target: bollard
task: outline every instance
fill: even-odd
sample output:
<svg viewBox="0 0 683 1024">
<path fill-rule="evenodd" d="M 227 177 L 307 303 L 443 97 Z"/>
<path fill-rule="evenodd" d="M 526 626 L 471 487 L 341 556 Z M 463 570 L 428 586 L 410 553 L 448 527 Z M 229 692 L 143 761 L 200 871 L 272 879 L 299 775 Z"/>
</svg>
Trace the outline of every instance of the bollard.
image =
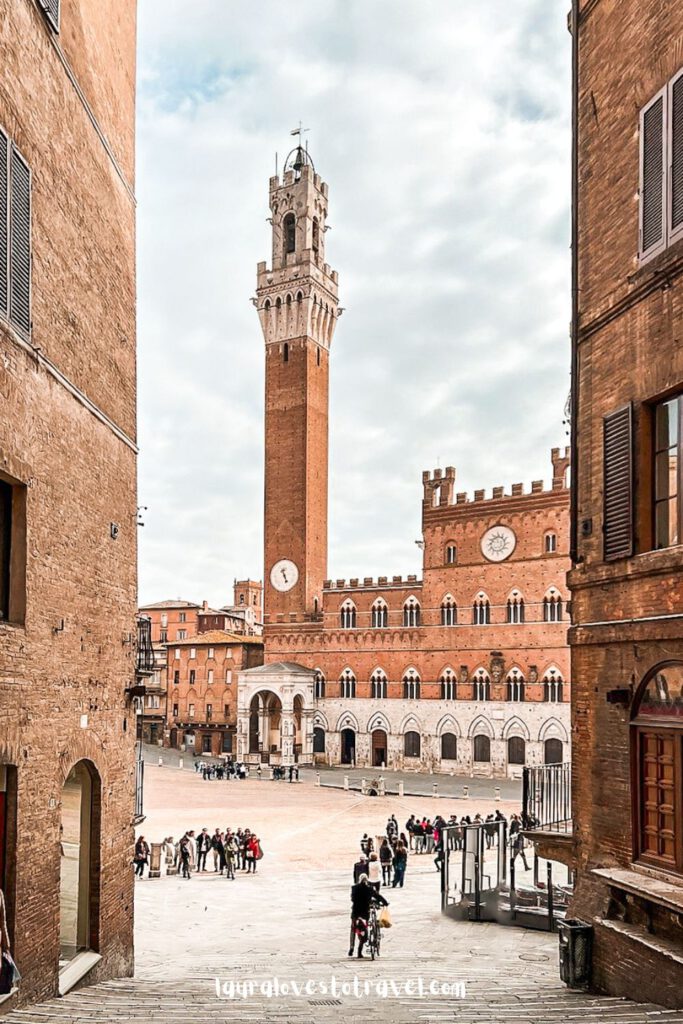
<svg viewBox="0 0 683 1024">
<path fill-rule="evenodd" d="M 366 795 L 366 779 L 362 777 L 361 782 L 361 791 L 362 795 Z"/>
<path fill-rule="evenodd" d="M 463 799 L 468 799 L 469 795 L 469 787 L 467 786 L 463 786 Z"/>
<path fill-rule="evenodd" d="M 315 785 L 319 787 L 321 784 L 321 779 L 320 772 L 316 772 L 316 780 Z"/>
<path fill-rule="evenodd" d="M 161 843 L 152 843 L 150 851 L 149 878 L 161 878 Z"/>
<path fill-rule="evenodd" d="M 343 787 L 345 790 L 349 790 L 349 779 L 348 775 L 345 775 L 344 778 Z"/>
<path fill-rule="evenodd" d="M 159 766 L 163 766 L 163 760 L 162 756 L 159 756 L 158 759 L 158 764 Z"/>
<path fill-rule="evenodd" d="M 438 790 L 438 784 L 434 783 L 432 787 L 432 796 L 437 799 L 439 795 Z"/>
<path fill-rule="evenodd" d="M 402 798 L 404 795 L 404 784 L 402 781 L 398 783 L 398 796 Z"/>
<path fill-rule="evenodd" d="M 380 776 L 378 783 L 379 796 L 386 796 L 386 788 L 384 776 Z"/>
<path fill-rule="evenodd" d="M 501 792 L 500 787 L 495 787 L 495 799 L 496 801 L 500 801 L 501 797 Z"/>
<path fill-rule="evenodd" d="M 181 757 L 180 756 L 178 763 L 178 768 L 182 770 L 184 766 L 184 759 Z"/>
</svg>

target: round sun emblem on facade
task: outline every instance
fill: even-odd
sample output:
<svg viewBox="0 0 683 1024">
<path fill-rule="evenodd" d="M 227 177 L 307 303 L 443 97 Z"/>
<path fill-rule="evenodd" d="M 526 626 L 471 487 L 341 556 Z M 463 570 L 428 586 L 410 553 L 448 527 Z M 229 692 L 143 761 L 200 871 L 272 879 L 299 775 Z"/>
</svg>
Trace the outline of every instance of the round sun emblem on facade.
<svg viewBox="0 0 683 1024">
<path fill-rule="evenodd" d="M 491 528 L 483 535 L 481 543 L 481 549 L 483 554 L 489 561 L 500 562 L 508 558 L 514 550 L 516 545 L 516 538 L 514 532 L 507 526 L 498 525 Z"/>
</svg>

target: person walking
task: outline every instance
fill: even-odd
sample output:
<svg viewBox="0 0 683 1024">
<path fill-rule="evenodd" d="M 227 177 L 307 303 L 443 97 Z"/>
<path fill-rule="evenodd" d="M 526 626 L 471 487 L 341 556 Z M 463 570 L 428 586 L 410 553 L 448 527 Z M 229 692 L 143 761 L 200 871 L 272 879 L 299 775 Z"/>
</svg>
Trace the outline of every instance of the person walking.
<svg viewBox="0 0 683 1024">
<path fill-rule="evenodd" d="M 181 877 L 189 879 L 191 876 L 190 868 L 191 862 L 191 848 L 193 844 L 193 840 L 190 834 L 186 832 L 181 839 L 179 845 L 179 850 L 181 869 Z"/>
<path fill-rule="evenodd" d="M 388 886 L 391 882 L 392 865 L 393 857 L 392 849 L 387 838 L 384 838 L 380 847 L 379 855 L 382 871 L 382 878 L 383 884 Z"/>
<path fill-rule="evenodd" d="M 517 815 L 513 815 L 511 820 L 510 833 L 510 840 L 512 849 L 511 864 L 511 868 L 517 857 L 521 855 L 525 870 L 529 871 L 529 865 L 527 861 L 524 849 L 524 837 L 521 831 L 521 821 Z"/>
<path fill-rule="evenodd" d="M 367 857 L 363 854 L 361 854 L 353 867 L 353 881 L 355 885 L 359 881 L 361 874 L 367 873 Z"/>
<path fill-rule="evenodd" d="M 371 853 L 369 857 L 367 874 L 370 884 L 379 892 L 381 884 L 380 862 L 377 853 Z"/>
<path fill-rule="evenodd" d="M 135 873 L 135 877 L 143 877 L 144 867 L 148 864 L 149 858 L 150 848 L 144 837 L 140 836 L 136 842 L 135 849 L 134 862 L 136 866 Z"/>
<path fill-rule="evenodd" d="M 407 862 L 408 852 L 404 844 L 399 842 L 395 852 L 393 862 L 394 874 L 392 887 L 403 887 Z"/>
</svg>

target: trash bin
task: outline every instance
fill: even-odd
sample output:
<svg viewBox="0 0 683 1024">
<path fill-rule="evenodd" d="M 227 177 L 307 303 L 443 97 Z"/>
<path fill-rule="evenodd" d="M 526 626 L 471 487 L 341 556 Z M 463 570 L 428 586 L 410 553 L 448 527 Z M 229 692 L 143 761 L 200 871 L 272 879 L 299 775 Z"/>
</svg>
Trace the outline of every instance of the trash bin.
<svg viewBox="0 0 683 1024">
<path fill-rule="evenodd" d="M 592 946 L 592 926 L 576 919 L 566 919 L 558 923 L 559 937 L 559 948 L 560 978 L 569 988 L 583 988 L 589 984 L 591 976 Z"/>
</svg>

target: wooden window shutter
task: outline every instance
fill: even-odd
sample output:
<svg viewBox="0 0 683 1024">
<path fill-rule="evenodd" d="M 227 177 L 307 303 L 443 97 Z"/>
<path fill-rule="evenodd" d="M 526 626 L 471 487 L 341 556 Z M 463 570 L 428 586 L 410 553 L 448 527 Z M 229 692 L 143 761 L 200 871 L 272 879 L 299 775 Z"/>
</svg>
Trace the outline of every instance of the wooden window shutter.
<svg viewBox="0 0 683 1024">
<path fill-rule="evenodd" d="M 666 145 L 667 137 L 666 126 L 667 89 L 665 88 L 641 111 L 640 128 L 640 195 L 639 254 L 641 259 L 648 258 L 661 250 L 665 246 L 666 220 L 665 186 L 666 180 Z"/>
<path fill-rule="evenodd" d="M 9 142 L 6 135 L 0 130 L 0 314 L 6 316 L 8 312 L 9 304 L 8 279 L 9 253 L 8 251 L 9 239 Z"/>
<path fill-rule="evenodd" d="M 60 0 L 37 0 L 44 11 L 54 31 L 59 32 L 60 24 Z"/>
<path fill-rule="evenodd" d="M 28 334 L 31 327 L 30 310 L 31 258 L 31 176 L 29 168 L 18 152 L 12 147 L 10 161 L 10 317 L 13 324 Z"/>
<path fill-rule="evenodd" d="M 604 506 L 603 515 L 604 557 L 606 561 L 630 556 L 633 552 L 633 416 L 632 405 L 630 404 L 604 417 Z"/>
<path fill-rule="evenodd" d="M 669 213 L 669 243 L 677 239 L 683 232 L 683 70 L 670 82 L 669 103 L 669 140 L 670 162 Z"/>
</svg>

